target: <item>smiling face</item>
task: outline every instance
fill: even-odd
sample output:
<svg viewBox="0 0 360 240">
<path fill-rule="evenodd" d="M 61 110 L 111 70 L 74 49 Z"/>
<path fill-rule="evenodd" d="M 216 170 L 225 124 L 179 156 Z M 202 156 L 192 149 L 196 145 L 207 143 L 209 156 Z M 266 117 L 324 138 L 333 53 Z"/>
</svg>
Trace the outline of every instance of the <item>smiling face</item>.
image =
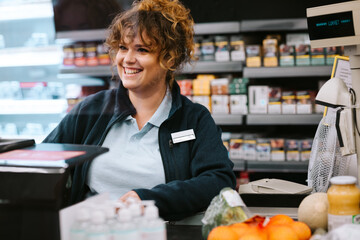
<svg viewBox="0 0 360 240">
<path fill-rule="evenodd" d="M 155 91 L 166 88 L 166 72 L 168 71 L 160 66 L 158 51 L 143 42 L 139 34 L 138 34 L 132 39 L 126 37 L 124 42 L 120 43 L 118 52 L 117 52 L 115 60 L 120 78 L 124 87 L 135 93 L 147 94 L 151 94 Z M 145 34 L 142 34 L 145 42 L 149 42 Z"/>
</svg>

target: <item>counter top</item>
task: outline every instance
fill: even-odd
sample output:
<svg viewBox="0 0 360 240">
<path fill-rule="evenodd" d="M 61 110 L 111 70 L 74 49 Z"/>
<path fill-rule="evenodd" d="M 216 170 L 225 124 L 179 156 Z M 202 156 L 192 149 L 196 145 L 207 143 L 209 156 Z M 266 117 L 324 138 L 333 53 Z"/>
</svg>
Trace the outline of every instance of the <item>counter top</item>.
<svg viewBox="0 0 360 240">
<path fill-rule="evenodd" d="M 167 240 L 203 240 L 202 235 L 202 231 L 201 233 L 202 226 L 196 225 L 173 225 L 167 224 Z"/>
</svg>

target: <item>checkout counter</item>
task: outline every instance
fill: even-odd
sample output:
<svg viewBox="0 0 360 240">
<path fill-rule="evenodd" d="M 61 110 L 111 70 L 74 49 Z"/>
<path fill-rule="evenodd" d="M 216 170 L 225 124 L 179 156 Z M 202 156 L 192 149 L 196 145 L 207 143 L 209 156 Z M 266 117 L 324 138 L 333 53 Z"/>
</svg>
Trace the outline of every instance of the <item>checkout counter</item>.
<svg viewBox="0 0 360 240">
<path fill-rule="evenodd" d="M 86 161 L 88 161 L 109 150 L 101 147 L 67 144 L 38 144 L 32 146 L 11 151 L 0 154 L 0 224 L 1 228 L 0 235 L 0 239 L 13 240 L 34 240 L 45 239 L 60 240 L 59 211 L 69 205 L 71 183 L 70 174 L 76 164 L 80 164 Z"/>
</svg>

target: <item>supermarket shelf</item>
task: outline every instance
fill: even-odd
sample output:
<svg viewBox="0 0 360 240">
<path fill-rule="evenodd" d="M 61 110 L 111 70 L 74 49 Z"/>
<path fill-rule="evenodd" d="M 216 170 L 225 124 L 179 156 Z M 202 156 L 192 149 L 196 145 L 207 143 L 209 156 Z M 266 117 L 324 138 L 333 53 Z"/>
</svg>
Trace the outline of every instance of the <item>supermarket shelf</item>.
<svg viewBox="0 0 360 240">
<path fill-rule="evenodd" d="M 269 172 L 299 172 L 306 173 L 308 170 L 308 161 L 301 162 L 293 161 L 246 161 L 246 170 L 248 171 Z"/>
<path fill-rule="evenodd" d="M 56 43 L 59 44 L 68 44 L 79 41 L 102 41 L 106 38 L 108 34 L 108 30 L 106 29 L 99 29 L 95 30 L 85 30 L 69 31 L 57 32 L 56 35 Z"/>
<path fill-rule="evenodd" d="M 82 67 L 70 66 L 61 66 L 59 70 L 59 73 L 60 75 L 65 74 L 75 74 L 85 76 L 112 76 L 112 67 L 108 65 L 103 65 L 105 66 L 91 66 L 93 67 L 86 66 Z M 116 74 L 116 69 L 114 69 L 114 74 Z"/>
<path fill-rule="evenodd" d="M 196 35 L 215 34 L 224 34 L 239 33 L 240 31 L 240 22 L 232 21 L 234 22 L 223 22 L 203 23 L 199 23 L 195 24 L 194 29 Z"/>
<path fill-rule="evenodd" d="M 243 62 L 215 62 L 216 61 L 210 62 L 203 62 L 199 61 L 201 62 L 195 62 L 194 64 L 185 66 L 181 73 L 191 74 L 192 73 L 222 73 L 241 72 L 243 69 Z"/>
<path fill-rule="evenodd" d="M 307 30 L 307 22 L 306 18 L 294 18 L 290 19 L 277 19 L 255 20 L 245 20 L 241 21 L 241 32 L 267 31 L 281 31 L 302 30 Z"/>
<path fill-rule="evenodd" d="M 0 114 L 0 124 L 7 123 L 17 123 L 17 124 L 22 122 L 25 123 L 40 123 L 42 124 L 57 123 L 61 121 L 65 114 L 64 113 L 60 113 L 56 114 L 55 113 L 51 114 Z"/>
<path fill-rule="evenodd" d="M 231 160 L 234 164 L 233 170 L 236 171 L 245 171 L 246 169 L 246 161 L 237 159 L 231 159 Z"/>
<path fill-rule="evenodd" d="M 297 66 L 295 67 L 258 67 L 251 68 L 253 67 L 244 67 L 243 72 L 243 76 L 247 78 L 261 78 L 284 77 L 330 77 L 332 69 L 332 66 Z"/>
<path fill-rule="evenodd" d="M 250 114 L 246 116 L 246 124 L 249 125 L 318 125 L 322 117 L 322 114 Z"/>
<path fill-rule="evenodd" d="M 216 124 L 221 125 L 242 125 L 244 121 L 243 122 L 244 115 L 236 114 L 213 114 L 212 116 L 216 123 Z"/>
</svg>

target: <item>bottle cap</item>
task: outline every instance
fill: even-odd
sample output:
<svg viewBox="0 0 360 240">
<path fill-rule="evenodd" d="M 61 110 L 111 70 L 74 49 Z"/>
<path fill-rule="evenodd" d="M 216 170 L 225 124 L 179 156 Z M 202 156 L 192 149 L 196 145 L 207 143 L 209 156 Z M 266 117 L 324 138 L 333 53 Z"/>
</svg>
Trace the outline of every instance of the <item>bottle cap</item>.
<svg viewBox="0 0 360 240">
<path fill-rule="evenodd" d="M 335 176 L 337 177 L 333 177 L 330 179 L 330 183 L 336 185 L 340 185 L 355 184 L 357 180 L 354 176 Z"/>
</svg>

